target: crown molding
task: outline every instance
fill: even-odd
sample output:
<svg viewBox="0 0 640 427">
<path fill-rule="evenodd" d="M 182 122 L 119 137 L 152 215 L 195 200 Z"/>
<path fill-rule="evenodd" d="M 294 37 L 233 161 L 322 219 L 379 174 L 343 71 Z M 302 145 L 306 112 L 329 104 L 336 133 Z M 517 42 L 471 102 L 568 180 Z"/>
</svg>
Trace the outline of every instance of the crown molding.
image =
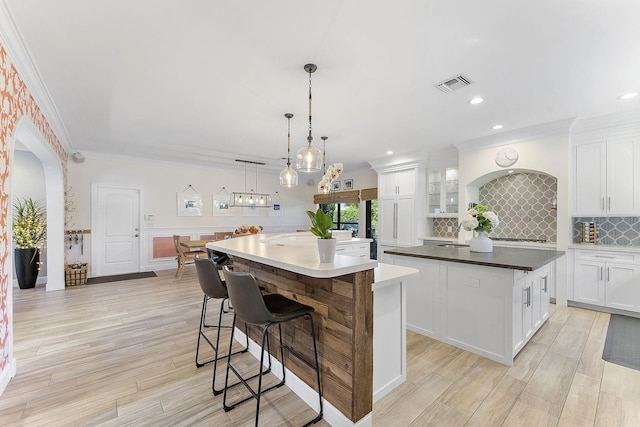
<svg viewBox="0 0 640 427">
<path fill-rule="evenodd" d="M 577 118 L 568 118 L 560 120 L 518 129 L 503 132 L 493 135 L 486 136 L 465 141 L 455 145 L 460 152 L 471 151 L 475 150 L 525 142 L 542 138 L 557 134 L 565 133 L 569 134 Z"/>
<path fill-rule="evenodd" d="M 572 129 L 571 136 L 572 145 L 580 145 L 582 144 L 640 136 L 640 108 L 627 111 L 598 116 L 581 118 Z"/>
<path fill-rule="evenodd" d="M 404 153 L 371 160 L 369 162 L 372 168 L 378 172 L 384 172 L 405 169 L 414 167 L 418 167 L 421 163 L 425 165 L 426 155 L 423 151 L 414 151 L 412 152 Z"/>
<path fill-rule="evenodd" d="M 131 156 L 99 152 L 83 151 L 80 153 L 88 159 L 106 160 L 120 162 L 128 162 L 138 164 L 145 164 L 157 166 L 176 167 L 186 167 L 193 170 L 214 171 L 224 173 L 244 173 L 245 167 L 233 159 L 218 159 L 214 161 L 207 161 L 197 163 L 187 158 L 183 161 L 171 161 L 156 159 L 140 156 Z M 262 174 L 272 175 L 277 176 L 282 168 L 277 169 L 274 165 L 258 165 L 258 172 Z M 253 161 L 261 161 L 257 159 L 250 159 Z"/>
<path fill-rule="evenodd" d="M 11 62 L 18 72 L 20 77 L 37 103 L 63 148 L 68 152 L 73 151 L 71 141 L 69 135 L 51 95 L 45 85 L 41 77 L 37 66 L 27 47 L 26 43 L 20 34 L 16 25 L 11 12 L 5 0 L 0 0 L 0 42 L 4 47 Z"/>
</svg>

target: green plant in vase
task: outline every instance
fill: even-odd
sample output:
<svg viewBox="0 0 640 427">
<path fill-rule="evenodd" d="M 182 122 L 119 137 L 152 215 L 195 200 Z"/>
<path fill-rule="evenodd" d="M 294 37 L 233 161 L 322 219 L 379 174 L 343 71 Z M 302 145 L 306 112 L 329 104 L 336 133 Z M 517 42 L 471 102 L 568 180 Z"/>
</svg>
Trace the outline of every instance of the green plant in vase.
<svg viewBox="0 0 640 427">
<path fill-rule="evenodd" d="M 312 225 L 309 230 L 315 235 L 321 239 L 331 239 L 332 237 L 331 228 L 333 224 L 332 218 L 327 214 L 323 212 L 319 207 L 318 210 L 315 212 L 308 210 L 306 212 L 310 219 Z"/>
<path fill-rule="evenodd" d="M 310 219 L 312 225 L 309 230 L 316 236 L 318 237 L 317 242 L 319 258 L 321 263 L 330 263 L 334 262 L 337 240 L 332 237 L 331 228 L 333 224 L 332 217 L 324 212 L 319 208 L 315 213 L 312 211 L 306 211 L 306 212 Z"/>
<path fill-rule="evenodd" d="M 17 199 L 14 203 L 14 215 L 12 225 L 12 231 L 16 246 L 14 253 L 16 271 L 19 287 L 22 289 L 34 287 L 36 282 L 39 269 L 39 252 L 46 239 L 46 211 L 42 203 L 31 198 L 25 198 L 23 199 Z"/>
</svg>

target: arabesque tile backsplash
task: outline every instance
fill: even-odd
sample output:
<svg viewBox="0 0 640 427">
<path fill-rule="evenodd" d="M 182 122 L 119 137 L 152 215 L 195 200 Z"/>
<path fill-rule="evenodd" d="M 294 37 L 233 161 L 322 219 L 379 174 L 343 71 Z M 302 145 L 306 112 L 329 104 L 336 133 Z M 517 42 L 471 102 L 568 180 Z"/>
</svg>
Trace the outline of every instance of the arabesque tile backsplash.
<svg viewBox="0 0 640 427">
<path fill-rule="evenodd" d="M 581 222 L 596 222 L 597 236 L 596 244 L 606 245 L 629 246 L 640 246 L 640 217 L 577 217 L 573 219 L 573 243 L 582 243 L 581 232 Z"/>
<path fill-rule="evenodd" d="M 557 228 L 556 212 L 554 202 L 557 196 L 557 179 L 546 174 L 526 173 L 518 173 L 499 177 L 479 187 L 479 201 L 480 205 L 486 205 L 498 215 L 501 224 L 492 231 L 489 237 L 532 239 L 543 239 L 549 242 L 556 242 Z"/>
<path fill-rule="evenodd" d="M 498 215 L 501 224 L 492 231 L 489 237 L 532 239 L 541 239 L 551 242 L 556 242 L 557 229 L 556 212 L 554 205 L 557 195 L 557 180 L 550 175 L 531 173 L 519 173 L 499 177 L 479 187 L 479 203 L 487 206 Z M 457 237 L 459 224 L 457 218 L 434 218 L 432 234 L 437 237 Z M 453 231 L 448 231 L 450 226 Z"/>
</svg>

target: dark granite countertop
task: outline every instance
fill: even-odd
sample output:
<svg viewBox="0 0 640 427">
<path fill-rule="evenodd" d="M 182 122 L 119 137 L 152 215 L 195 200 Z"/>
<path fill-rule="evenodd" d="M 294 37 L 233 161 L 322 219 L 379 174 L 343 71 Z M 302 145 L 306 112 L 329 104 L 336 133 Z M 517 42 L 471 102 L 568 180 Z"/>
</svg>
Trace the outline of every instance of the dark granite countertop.
<svg viewBox="0 0 640 427">
<path fill-rule="evenodd" d="M 518 270 L 533 271 L 559 258 L 564 255 L 564 251 L 556 251 L 546 250 L 499 247 L 494 246 L 492 253 L 483 253 L 471 252 L 469 248 L 465 246 L 457 247 L 445 247 L 434 245 L 427 245 L 423 246 L 407 247 L 388 249 L 383 252 L 389 254 L 420 258 L 486 266 Z"/>
</svg>

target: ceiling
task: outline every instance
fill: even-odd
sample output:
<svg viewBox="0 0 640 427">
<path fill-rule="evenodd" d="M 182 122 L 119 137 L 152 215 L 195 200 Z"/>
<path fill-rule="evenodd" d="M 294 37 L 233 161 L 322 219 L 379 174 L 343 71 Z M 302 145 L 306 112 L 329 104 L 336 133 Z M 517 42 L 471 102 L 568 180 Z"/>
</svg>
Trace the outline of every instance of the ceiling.
<svg viewBox="0 0 640 427">
<path fill-rule="evenodd" d="M 447 0 L 406 0 L 393 2 L 378 0 L 272 0 L 268 1 L 156 0 L 4 0 L 67 129 L 69 150 L 211 165 L 239 158 L 262 161 L 275 169 L 285 166 L 287 124 L 283 114 L 291 111 L 292 152 L 305 144 L 309 126 L 307 106 L 309 79 L 302 66 L 311 62 L 319 67 L 312 77 L 314 143 L 322 147 L 321 136 L 327 136 L 327 162 L 342 161 L 348 170 L 367 166 L 367 161 L 384 157 L 387 149 L 399 153 L 417 150 L 437 151 L 474 138 L 573 117 L 586 117 L 640 108 L 640 96 L 623 102 L 616 97 L 640 89 L 640 3 L 636 0 L 541 0 L 536 2 Z M 461 72 L 474 83 L 448 95 L 433 86 Z M 474 106 L 467 101 L 481 95 L 486 101 Z M 505 125 L 501 131 L 491 130 L 498 123 Z"/>
</svg>

